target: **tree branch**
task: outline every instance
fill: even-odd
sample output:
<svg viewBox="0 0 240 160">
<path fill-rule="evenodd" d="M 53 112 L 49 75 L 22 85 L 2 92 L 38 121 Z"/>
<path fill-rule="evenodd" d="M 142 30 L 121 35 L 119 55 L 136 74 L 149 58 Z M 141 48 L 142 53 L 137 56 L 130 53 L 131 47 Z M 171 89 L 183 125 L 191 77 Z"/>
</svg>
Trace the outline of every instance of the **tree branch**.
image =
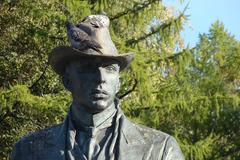
<svg viewBox="0 0 240 160">
<path fill-rule="evenodd" d="M 123 16 L 128 14 L 135 13 L 146 8 L 153 3 L 158 2 L 160 1 L 158 0 L 151 0 L 147 1 L 142 2 L 144 3 L 139 4 L 139 3 L 134 5 L 134 7 L 126 10 L 122 12 L 116 14 L 115 16 L 111 17 L 110 18 L 111 21 L 117 19 L 118 19 Z"/>
<path fill-rule="evenodd" d="M 182 55 L 187 52 L 191 52 L 197 47 L 192 47 L 194 48 L 188 48 L 184 49 L 181 51 L 177 53 L 172 54 L 174 55 L 168 56 L 166 57 L 161 59 L 161 61 L 168 60 L 173 60 L 177 58 L 177 57 Z"/>
<path fill-rule="evenodd" d="M 132 89 L 129 90 L 123 94 L 117 97 L 120 99 L 124 98 L 126 96 L 132 92 L 133 91 L 134 91 L 138 83 L 137 79 L 134 80 L 135 82 L 132 88 Z"/>
<path fill-rule="evenodd" d="M 45 74 L 48 67 L 48 64 L 47 64 L 44 69 L 42 73 L 37 80 L 36 79 L 34 83 L 33 81 L 33 84 L 28 88 L 31 90 L 35 87 L 40 80 L 44 77 L 44 73 Z"/>
<path fill-rule="evenodd" d="M 173 19 L 168 22 L 161 25 L 155 28 L 153 28 L 151 32 L 139 37 L 130 39 L 126 41 L 126 46 L 129 46 L 137 43 L 141 41 L 146 39 L 147 38 L 169 27 L 180 19 L 180 18 L 184 17 L 184 14 L 183 13 L 181 14 L 177 17 Z"/>
</svg>

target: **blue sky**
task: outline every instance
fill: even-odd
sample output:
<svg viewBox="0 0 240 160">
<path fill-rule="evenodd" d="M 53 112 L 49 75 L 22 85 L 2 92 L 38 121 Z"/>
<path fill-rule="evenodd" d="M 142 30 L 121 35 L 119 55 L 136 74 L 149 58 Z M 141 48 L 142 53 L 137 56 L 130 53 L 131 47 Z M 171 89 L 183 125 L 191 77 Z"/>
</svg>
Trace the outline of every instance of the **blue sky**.
<svg viewBox="0 0 240 160">
<path fill-rule="evenodd" d="M 240 0 L 186 0 L 182 3 L 180 3 L 180 0 L 163 0 L 163 3 L 168 6 L 173 6 L 178 10 L 183 10 L 185 6 L 189 3 L 188 9 L 187 10 L 185 14 L 190 15 L 188 24 L 186 24 L 184 28 L 185 30 L 181 33 L 184 38 L 186 46 L 188 43 L 190 46 L 194 46 L 198 41 L 198 37 L 199 33 L 208 33 L 208 31 L 212 23 L 213 23 L 217 20 L 219 20 L 224 23 L 225 27 L 231 34 L 235 36 L 236 39 L 240 40 Z"/>
</svg>

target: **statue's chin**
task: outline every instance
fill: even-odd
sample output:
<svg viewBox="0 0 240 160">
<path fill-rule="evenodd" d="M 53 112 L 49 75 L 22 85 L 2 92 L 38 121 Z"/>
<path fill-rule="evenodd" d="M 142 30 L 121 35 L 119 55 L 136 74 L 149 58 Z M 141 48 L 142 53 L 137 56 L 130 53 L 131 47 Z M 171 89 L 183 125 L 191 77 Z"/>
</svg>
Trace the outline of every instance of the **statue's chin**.
<svg viewBox="0 0 240 160">
<path fill-rule="evenodd" d="M 92 103 L 91 107 L 88 107 L 87 110 L 91 113 L 97 113 L 101 112 L 110 106 L 106 100 L 100 100 L 102 99 L 98 100 L 92 101 Z"/>
</svg>

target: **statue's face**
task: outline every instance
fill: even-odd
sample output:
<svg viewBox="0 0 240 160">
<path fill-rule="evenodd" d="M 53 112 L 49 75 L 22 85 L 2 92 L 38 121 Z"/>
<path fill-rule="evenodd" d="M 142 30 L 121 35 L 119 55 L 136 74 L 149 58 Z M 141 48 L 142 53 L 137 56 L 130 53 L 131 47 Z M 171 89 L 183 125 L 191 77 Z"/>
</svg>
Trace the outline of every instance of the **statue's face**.
<svg viewBox="0 0 240 160">
<path fill-rule="evenodd" d="M 114 99 L 117 92 L 119 88 L 120 83 L 119 82 L 119 66 L 116 61 L 112 60 L 105 60 L 97 58 L 92 59 L 84 58 L 85 59 L 77 60 L 72 62 L 66 67 L 66 71 L 64 83 L 66 88 L 72 92 L 73 100 L 80 106 L 85 108 L 88 112 L 93 113 L 97 113 L 102 111 L 114 103 Z"/>
</svg>

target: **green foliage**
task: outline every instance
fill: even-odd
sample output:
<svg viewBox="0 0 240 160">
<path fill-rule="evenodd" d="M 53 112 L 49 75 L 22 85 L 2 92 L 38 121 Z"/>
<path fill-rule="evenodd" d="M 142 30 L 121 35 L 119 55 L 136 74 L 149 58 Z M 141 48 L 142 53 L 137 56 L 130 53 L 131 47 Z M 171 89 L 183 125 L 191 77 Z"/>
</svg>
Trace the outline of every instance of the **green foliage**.
<svg viewBox="0 0 240 160">
<path fill-rule="evenodd" d="M 119 1 L 113 0 L 84 0 L 80 1 L 66 0 L 32 1 L 28 0 L 0 1 L 0 62 L 0 157 L 7 160 L 13 144 L 21 137 L 31 131 L 35 131 L 60 122 L 65 118 L 71 98 L 69 94 L 64 89 L 59 78 L 50 68 L 47 63 L 48 55 L 55 46 L 63 44 L 68 44 L 64 24 L 67 18 L 76 23 L 84 17 L 90 14 L 103 13 L 107 14 L 111 20 L 110 32 L 120 54 L 127 52 L 135 52 L 136 57 L 130 68 L 121 74 L 122 87 L 118 95 L 122 95 L 130 89 L 137 83 L 137 87 L 122 100 L 122 107 L 126 115 L 133 120 L 166 132 L 176 137 L 187 159 L 191 160 L 214 159 L 240 159 L 240 142 L 238 137 L 239 133 L 240 111 L 239 105 L 240 101 L 240 43 L 226 31 L 223 24 L 219 22 L 214 23 L 207 34 L 200 35 L 199 43 L 193 48 L 183 48 L 183 41 L 179 34 L 186 19 L 184 12 L 172 11 L 164 6 L 159 0 L 123 0 Z"/>
<path fill-rule="evenodd" d="M 8 89 L 4 89 L 0 90 L 0 128 L 1 132 L 0 137 L 0 157 L 5 159 L 9 156 L 8 154 L 11 150 L 13 144 L 21 137 L 25 135 L 30 131 L 38 130 L 49 126 L 55 124 L 62 122 L 67 112 L 69 103 L 70 102 L 70 98 L 69 94 L 63 92 L 56 95 L 52 94 L 41 97 L 32 95 L 26 85 L 16 85 Z"/>
<path fill-rule="evenodd" d="M 240 119 L 240 111 L 239 104 L 240 100 L 239 87 L 239 70 L 235 69 L 240 67 L 239 57 L 240 53 L 240 43 L 226 31 L 223 25 L 218 21 L 212 25 L 209 34 L 200 35 L 200 41 L 196 47 L 192 49 L 186 49 L 176 55 L 158 63 L 158 66 L 152 67 L 148 73 L 153 74 L 156 69 L 159 73 L 154 75 L 147 85 L 152 85 L 149 105 L 142 108 L 140 103 L 139 108 L 134 108 L 130 111 L 131 115 L 137 116 L 140 122 L 164 131 L 173 135 L 179 140 L 183 151 L 187 159 L 195 160 L 210 159 L 238 159 L 240 155 L 239 140 L 239 135 L 240 129 L 239 125 Z M 133 96 L 129 101 L 136 99 Z M 154 65 L 154 59 L 150 65 Z M 144 66 L 146 71 L 148 67 Z"/>
<path fill-rule="evenodd" d="M 133 73 L 144 74 L 144 79 L 138 89 L 138 93 L 132 93 L 124 104 L 125 107 L 130 104 L 128 108 L 124 108 L 128 116 L 139 122 L 164 131 L 173 135 L 179 140 L 182 149 L 187 159 L 193 160 L 214 159 L 237 159 L 240 157 L 239 138 L 240 126 L 239 128 L 240 116 L 240 110 L 239 106 L 240 100 L 239 66 L 240 44 L 236 39 L 227 32 L 222 23 L 218 21 L 211 26 L 208 34 L 200 35 L 200 40 L 196 47 L 189 49 L 185 49 L 175 55 L 164 58 L 160 56 L 154 56 L 136 59 L 136 63 L 144 63 L 143 67 L 144 71 L 135 71 Z M 141 94 L 141 87 L 148 92 Z M 133 64 L 133 68 L 140 65 Z M 139 99 L 135 98 L 139 95 Z M 147 103 L 145 103 L 145 96 Z"/>
</svg>

